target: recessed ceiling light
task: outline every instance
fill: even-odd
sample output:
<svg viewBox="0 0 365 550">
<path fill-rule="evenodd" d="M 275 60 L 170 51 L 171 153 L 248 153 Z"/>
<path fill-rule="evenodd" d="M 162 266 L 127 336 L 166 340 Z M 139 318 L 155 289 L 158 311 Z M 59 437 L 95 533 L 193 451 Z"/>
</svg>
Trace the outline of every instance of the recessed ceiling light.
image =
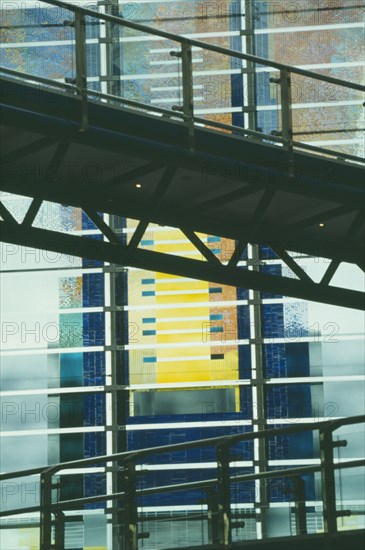
<svg viewBox="0 0 365 550">
<path fill-rule="evenodd" d="M 319 223 L 319 227 L 323 228 L 325 225 L 324 223 Z"/>
<path fill-rule="evenodd" d="M 139 183 L 137 183 L 136 186 L 136 188 L 140 188 L 143 186 Z"/>
</svg>

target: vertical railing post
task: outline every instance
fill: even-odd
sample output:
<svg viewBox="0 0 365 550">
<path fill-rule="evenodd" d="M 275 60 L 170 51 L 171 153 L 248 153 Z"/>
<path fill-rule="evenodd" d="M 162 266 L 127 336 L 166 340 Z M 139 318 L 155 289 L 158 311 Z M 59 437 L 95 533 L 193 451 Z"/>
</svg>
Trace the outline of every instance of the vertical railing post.
<svg viewBox="0 0 365 550">
<path fill-rule="evenodd" d="M 331 431 L 325 429 L 320 431 L 320 448 L 321 470 L 322 497 L 323 503 L 323 509 L 324 531 L 331 535 L 337 533 L 337 520 L 336 499 L 335 476 L 333 453 L 333 447 L 332 431 Z"/>
<path fill-rule="evenodd" d="M 251 130 L 257 131 L 257 109 L 256 86 L 256 70 L 255 63 L 248 60 L 246 63 L 246 68 L 244 72 L 247 79 L 247 103 L 248 111 L 245 117 L 248 123 L 247 128 Z M 245 12 L 245 30 L 243 35 L 245 39 L 245 52 L 253 56 L 255 52 L 255 7 L 252 0 L 245 0 L 245 4 L 244 8 Z"/>
<path fill-rule="evenodd" d="M 52 505 L 52 474 L 45 472 L 43 472 L 40 477 L 40 550 L 50 550 L 52 543 L 52 513 L 51 509 Z"/>
<path fill-rule="evenodd" d="M 182 70 L 183 103 L 183 111 L 184 117 L 188 130 L 188 143 L 189 151 L 194 151 L 194 109 L 193 86 L 192 52 L 192 48 L 190 44 L 184 41 L 181 46 Z"/>
<path fill-rule="evenodd" d="M 292 108 L 291 74 L 289 70 L 285 69 L 280 69 L 281 109 L 282 135 L 284 143 L 284 147 L 287 149 L 289 158 L 288 175 L 293 178 L 294 174 L 293 140 L 293 131 Z"/>
<path fill-rule="evenodd" d="M 62 511 L 58 511 L 55 515 L 55 545 L 57 549 L 58 550 L 64 550 L 65 548 L 65 515 Z"/>
<path fill-rule="evenodd" d="M 230 544 L 231 540 L 231 519 L 230 484 L 230 464 L 229 449 L 225 444 L 217 446 L 217 463 L 218 495 L 219 499 L 218 514 L 219 542 L 224 545 Z"/>
<path fill-rule="evenodd" d="M 76 60 L 76 83 L 81 100 L 81 131 L 85 131 L 88 126 L 88 114 L 87 91 L 87 72 L 86 49 L 86 36 L 85 15 L 80 12 L 76 11 L 75 16 L 75 38 Z"/>
<path fill-rule="evenodd" d="M 137 542 L 138 538 L 137 527 L 138 515 L 137 508 L 136 485 L 136 474 L 135 463 L 129 460 L 124 465 L 124 485 L 125 499 L 124 503 L 125 515 L 125 542 L 124 544 L 125 550 L 137 550 Z"/>
<path fill-rule="evenodd" d="M 220 540 L 219 535 L 219 526 L 218 522 L 219 518 L 219 497 L 215 489 L 207 491 L 207 496 L 208 518 L 208 540 L 209 544 L 219 544 Z"/>
<path fill-rule="evenodd" d="M 305 483 L 301 476 L 295 476 L 295 515 L 297 535 L 303 535 L 307 534 L 306 508 L 306 504 Z"/>
</svg>

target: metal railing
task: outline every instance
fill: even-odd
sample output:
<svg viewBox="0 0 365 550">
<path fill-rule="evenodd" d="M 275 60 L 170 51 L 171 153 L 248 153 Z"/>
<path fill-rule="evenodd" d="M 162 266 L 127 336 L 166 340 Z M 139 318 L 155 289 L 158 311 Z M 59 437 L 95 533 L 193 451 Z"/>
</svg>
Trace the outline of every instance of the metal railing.
<svg viewBox="0 0 365 550">
<path fill-rule="evenodd" d="M 335 472 L 344 469 L 365 467 L 365 459 L 334 462 L 333 452 L 334 448 L 348 445 L 345 440 L 333 440 L 333 432 L 342 427 L 365 422 L 365 415 L 323 422 L 314 422 L 293 426 L 259 431 L 132 451 L 62 463 L 45 468 L 38 468 L 0 474 L 0 482 L 29 476 L 40 475 L 40 506 L 17 508 L 1 512 L 0 517 L 40 512 L 40 550 L 60 549 L 64 548 L 65 523 L 67 520 L 66 511 L 82 510 L 91 504 L 113 502 L 117 501 L 120 506 L 123 524 L 120 533 L 120 547 L 124 550 L 137 550 L 139 546 L 138 540 L 148 537 L 148 533 L 139 532 L 141 498 L 152 495 L 201 489 L 206 495 L 209 543 L 213 544 L 217 543 L 227 546 L 232 542 L 232 530 L 245 523 L 234 521 L 237 516 L 232 507 L 232 487 L 245 483 L 255 481 L 265 482 L 275 478 L 290 478 L 294 483 L 288 490 L 293 493 L 296 535 L 305 535 L 307 531 L 307 491 L 305 478 L 307 474 L 321 473 L 321 499 L 323 503 L 323 516 L 324 532 L 330 536 L 336 535 L 338 528 L 337 521 L 338 517 L 351 515 L 351 510 L 337 510 Z M 239 443 L 263 439 L 266 443 L 274 437 L 301 433 L 319 431 L 320 451 L 320 464 L 297 467 L 284 468 L 236 475 L 232 475 L 230 464 L 240 459 L 236 456 L 231 456 L 232 448 Z M 185 483 L 138 487 L 137 479 L 146 472 L 138 470 L 138 462 L 163 454 L 213 446 L 216 454 L 216 477 Z M 86 474 L 89 467 L 93 468 L 102 466 L 107 472 L 118 467 L 123 481 L 123 490 L 81 498 L 73 498 L 65 500 L 54 499 L 55 493 L 61 487 L 58 479 L 55 483 L 54 478 L 80 467 Z M 268 509 L 270 502 L 255 502 L 254 508 Z M 191 521 L 202 519 L 192 516 Z M 169 476 L 165 471 L 166 482 Z"/>
<path fill-rule="evenodd" d="M 332 96 L 351 89 L 352 98 L 349 104 L 363 108 L 365 99 L 356 93 L 365 91 L 365 86 L 272 61 L 253 55 L 206 43 L 187 37 L 156 29 L 106 13 L 102 13 L 58 0 L 41 0 L 41 3 L 73 12 L 74 20 L 64 20 L 63 24 L 74 31 L 75 78 L 66 78 L 66 84 L 39 75 L 31 74 L 6 67 L 0 69 L 4 74 L 48 86 L 53 86 L 75 94 L 81 101 L 81 130 L 86 130 L 88 125 L 88 103 L 97 99 L 109 102 L 116 106 L 131 107 L 180 120 L 187 128 L 188 136 L 187 145 L 190 150 L 194 150 L 194 136 L 197 125 L 217 130 L 221 130 L 264 142 L 278 145 L 287 149 L 289 166 L 293 164 L 293 151 L 297 149 L 349 161 L 362 162 L 362 157 L 338 150 L 335 151 L 295 140 L 293 135 L 301 133 L 295 131 L 293 120 L 293 108 L 294 104 L 293 89 L 296 83 L 296 90 L 305 88 L 303 79 L 308 79 L 312 84 L 308 88 L 308 94 L 313 92 L 313 83 L 318 82 L 330 88 L 327 92 L 331 92 Z M 88 71 L 86 27 L 90 18 L 98 21 L 100 25 L 112 25 L 116 28 L 139 32 L 173 42 L 179 45 L 180 49 L 172 49 L 169 53 L 181 62 L 182 78 L 182 105 L 173 105 L 171 110 L 148 103 L 95 90 L 88 88 Z M 243 74 L 255 72 L 251 67 L 264 68 L 270 73 L 279 73 L 278 77 L 270 75 L 269 84 L 277 88 L 277 113 L 279 121 L 279 129 L 266 134 L 256 128 L 239 126 L 215 120 L 214 115 L 209 118 L 196 115 L 196 101 L 194 101 L 194 80 L 200 77 L 198 71 L 193 71 L 193 62 L 192 53 L 193 49 L 199 49 L 210 55 L 221 55 L 240 64 L 239 71 Z M 260 105 L 243 105 L 238 111 L 248 114 L 257 113 Z M 337 103 L 336 99 L 325 105 L 337 108 Z M 108 75 L 100 80 L 114 79 L 118 77 Z M 319 95 L 326 96 L 326 88 Z M 362 132 L 361 128 L 354 128 L 355 132 Z M 293 78 L 300 79 L 293 84 Z M 334 135 L 337 130 L 333 129 Z"/>
</svg>

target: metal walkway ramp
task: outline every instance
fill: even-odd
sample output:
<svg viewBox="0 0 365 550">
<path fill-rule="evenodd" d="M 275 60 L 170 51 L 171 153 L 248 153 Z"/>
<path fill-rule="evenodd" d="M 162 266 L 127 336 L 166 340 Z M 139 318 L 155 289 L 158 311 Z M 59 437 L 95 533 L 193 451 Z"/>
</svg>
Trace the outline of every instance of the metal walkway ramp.
<svg viewBox="0 0 365 550">
<path fill-rule="evenodd" d="M 64 21 L 75 33 L 76 81 L 62 83 L 2 67 L 2 174 L 1 185 L 2 191 L 31 197 L 33 201 L 23 220 L 18 223 L 5 204 L 1 205 L 1 239 L 5 242 L 52 250 L 126 266 L 131 266 L 359 309 L 365 305 L 362 292 L 329 285 L 340 264 L 345 261 L 364 269 L 363 225 L 364 221 L 364 172 L 362 159 L 344 153 L 319 148 L 294 140 L 292 86 L 295 79 L 326 83 L 336 90 L 350 92 L 357 102 L 362 101 L 365 87 L 156 30 L 112 16 L 51 0 L 50 4 L 68 11 L 70 19 Z M 87 80 L 87 43 L 85 29 L 91 19 L 99 24 L 153 34 L 178 45 L 170 53 L 181 61 L 183 102 L 169 110 L 91 89 Z M 194 112 L 192 47 L 231 58 L 252 68 L 264 66 L 278 76 L 270 80 L 278 90 L 278 112 L 281 123 L 280 131 L 267 135 L 249 127 L 241 128 L 197 116 Z M 81 208 L 106 237 L 101 241 L 37 227 L 33 224 L 44 200 Z M 201 253 L 201 261 L 147 250 L 141 247 L 141 240 L 150 223 L 179 228 Z M 242 265 L 248 243 L 266 246 L 291 269 L 292 278 L 268 274 L 258 267 L 252 270 Z M 139 221 L 136 232 L 127 246 L 102 214 L 133 218 Z M 219 260 L 196 233 L 208 234 L 235 240 L 234 252 Z M 314 282 L 297 260 L 304 256 L 328 259 L 328 266 L 320 282 Z M 243 106 L 249 120 L 255 107 Z"/>
</svg>

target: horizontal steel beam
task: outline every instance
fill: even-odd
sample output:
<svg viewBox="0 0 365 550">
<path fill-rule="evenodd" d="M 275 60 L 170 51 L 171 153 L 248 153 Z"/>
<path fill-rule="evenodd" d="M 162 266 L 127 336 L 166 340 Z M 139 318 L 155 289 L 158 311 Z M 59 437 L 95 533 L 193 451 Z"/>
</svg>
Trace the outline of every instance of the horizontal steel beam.
<svg viewBox="0 0 365 550">
<path fill-rule="evenodd" d="M 360 310 L 364 309 L 364 293 L 337 287 L 327 286 L 312 282 L 271 275 L 259 272 L 251 271 L 238 267 L 229 267 L 222 264 L 218 265 L 202 261 L 141 249 L 135 249 L 128 251 L 126 246 L 61 233 L 37 228 L 22 227 L 18 224 L 8 221 L 0 221 L 1 238 L 4 242 L 58 252 L 64 254 L 102 261 L 123 266 L 129 266 L 212 282 L 220 284 L 257 290 L 313 301 Z"/>
</svg>

